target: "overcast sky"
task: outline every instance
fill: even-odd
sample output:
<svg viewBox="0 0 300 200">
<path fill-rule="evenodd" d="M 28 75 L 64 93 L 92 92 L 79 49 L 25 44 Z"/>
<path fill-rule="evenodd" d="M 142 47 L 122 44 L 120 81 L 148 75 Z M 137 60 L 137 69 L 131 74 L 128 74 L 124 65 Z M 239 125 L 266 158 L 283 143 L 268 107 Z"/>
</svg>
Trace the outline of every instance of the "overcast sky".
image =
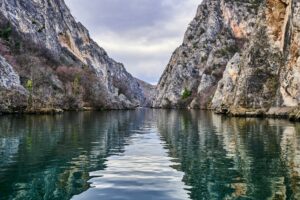
<svg viewBox="0 0 300 200">
<path fill-rule="evenodd" d="M 128 71 L 136 77 L 151 83 L 156 83 L 166 66 L 173 52 L 182 42 L 184 34 L 190 22 L 196 14 L 197 7 L 202 0 L 87 0 L 65 0 L 75 18 L 82 23 L 88 28 L 93 39 L 108 52 L 109 56 L 119 62 L 123 63 Z"/>
</svg>

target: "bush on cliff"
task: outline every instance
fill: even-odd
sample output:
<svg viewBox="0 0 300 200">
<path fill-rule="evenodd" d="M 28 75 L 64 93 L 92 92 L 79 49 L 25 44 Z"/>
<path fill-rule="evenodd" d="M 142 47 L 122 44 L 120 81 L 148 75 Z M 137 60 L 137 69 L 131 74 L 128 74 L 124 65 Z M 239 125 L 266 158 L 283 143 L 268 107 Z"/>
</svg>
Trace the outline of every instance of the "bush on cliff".
<svg viewBox="0 0 300 200">
<path fill-rule="evenodd" d="M 186 87 L 183 92 L 181 97 L 182 97 L 183 100 L 186 99 L 192 95 L 192 93 L 193 92 L 189 91 Z"/>
</svg>

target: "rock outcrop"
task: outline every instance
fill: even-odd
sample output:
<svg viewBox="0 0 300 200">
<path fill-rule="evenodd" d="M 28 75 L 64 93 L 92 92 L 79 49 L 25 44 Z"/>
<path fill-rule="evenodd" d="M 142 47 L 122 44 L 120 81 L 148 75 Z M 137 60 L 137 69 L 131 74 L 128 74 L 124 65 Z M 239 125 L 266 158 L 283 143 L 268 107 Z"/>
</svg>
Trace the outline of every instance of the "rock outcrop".
<svg viewBox="0 0 300 200">
<path fill-rule="evenodd" d="M 21 85 L 19 76 L 18 75 L 14 70 L 12 66 L 5 60 L 5 58 L 0 55 L 0 87 L 10 89 L 16 89 L 25 90 Z"/>
<path fill-rule="evenodd" d="M 108 56 L 104 49 L 100 47 L 91 39 L 87 30 L 82 24 L 76 22 L 63 0 L 2 0 L 0 3 L 0 22 L 1 26 L 0 35 L 0 55 L 5 58 L 9 64 L 5 65 L 1 62 L 2 68 L 8 68 L 4 70 L 16 71 L 10 77 L 10 83 L 19 84 L 27 97 L 26 101 L 21 103 L 23 108 L 25 103 L 25 110 L 29 110 L 33 111 L 46 108 L 63 109 L 80 109 L 84 107 L 89 107 L 105 109 L 121 109 L 132 108 L 149 104 L 149 101 L 144 93 L 145 90 L 141 87 L 140 82 L 129 74 L 121 63 L 116 62 Z M 1 92 L 1 99 L 7 98 L 3 88 Z M 1 85 L 7 92 L 12 89 L 4 84 Z M 144 87 L 152 88 L 152 86 L 144 84 Z M 1 82 L 6 80 L 1 78 Z"/>
<path fill-rule="evenodd" d="M 191 108 L 212 109 L 219 113 L 223 113 L 238 116 L 266 116 L 289 117 L 295 120 L 300 119 L 300 2 L 296 0 L 240 0 L 236 1 L 224 0 L 203 0 L 197 11 L 196 16 L 186 32 L 182 45 L 175 50 L 166 69 L 163 74 L 157 87 L 148 84 L 133 77 L 126 70 L 122 64 L 115 61 L 108 56 L 106 52 L 91 39 L 87 30 L 82 24 L 76 22 L 63 0 L 1 0 L 0 5 L 0 112 L 57 112 L 62 110 L 79 109 L 128 109 L 140 106 L 152 106 L 156 108 Z"/>
<path fill-rule="evenodd" d="M 233 101 L 228 101 L 217 92 L 223 90 L 223 94 L 227 92 L 226 87 L 232 83 L 226 81 L 231 75 L 227 73 L 224 74 L 223 80 L 219 84 L 219 88 L 214 97 L 213 104 L 213 108 L 222 113 L 229 113 L 233 115 L 255 115 L 288 116 L 293 117 L 295 112 L 300 102 L 299 94 L 300 90 L 299 83 L 299 67 L 297 63 L 299 56 L 300 37 L 298 28 L 299 26 L 299 2 L 292 0 L 283 1 L 279 0 L 265 0 L 259 10 L 259 16 L 255 22 L 256 26 L 255 30 L 250 37 L 247 48 L 242 49 L 240 62 L 234 65 L 239 67 L 236 78 L 236 82 L 230 90 L 233 91 L 230 95 L 234 97 Z M 223 100 L 217 102 L 218 98 Z"/>
<path fill-rule="evenodd" d="M 19 76 L 18 75 L 14 70 L 12 66 L 0 55 L 0 97 L 1 95 L 0 102 L 0 110 L 3 112 L 12 112 L 20 110 L 25 108 L 26 106 L 26 100 L 27 92 L 23 86 L 21 85 Z"/>
<path fill-rule="evenodd" d="M 300 2 L 296 0 L 265 0 L 261 1 L 251 0 L 236 1 L 220 0 L 208 1 L 204 0 L 197 11 L 197 15 L 188 28 L 183 44 L 175 51 L 168 66 L 160 80 L 156 99 L 153 107 L 174 107 L 214 109 L 218 113 L 224 113 L 239 116 L 253 116 L 264 115 L 299 118 L 300 89 Z"/>
<path fill-rule="evenodd" d="M 185 35 L 183 43 L 174 53 L 171 60 L 161 78 L 158 85 L 158 92 L 157 97 L 154 103 L 154 107 L 171 108 L 177 107 L 205 108 L 209 107 L 213 96 L 216 90 L 218 82 L 222 77 L 223 73 L 228 62 L 239 49 L 243 48 L 245 41 L 254 29 L 253 25 L 255 20 L 259 4 L 250 0 L 246 1 L 204 0 L 199 7 L 195 18 L 191 23 Z"/>
</svg>

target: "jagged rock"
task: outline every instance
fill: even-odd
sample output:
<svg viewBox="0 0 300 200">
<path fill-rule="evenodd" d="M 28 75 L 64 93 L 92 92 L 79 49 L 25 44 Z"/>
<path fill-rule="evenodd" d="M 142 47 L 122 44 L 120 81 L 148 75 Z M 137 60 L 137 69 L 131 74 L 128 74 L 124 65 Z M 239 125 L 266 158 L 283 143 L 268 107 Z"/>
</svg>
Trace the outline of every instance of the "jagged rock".
<svg viewBox="0 0 300 200">
<path fill-rule="evenodd" d="M 267 113 L 267 116 L 272 117 L 286 118 L 290 116 L 290 114 L 294 112 L 295 108 L 293 107 L 273 107 L 269 109 Z"/>
<path fill-rule="evenodd" d="M 247 1 L 239 1 L 211 0 L 213 1 L 204 0 L 198 9 L 195 19 L 191 22 L 184 39 L 183 43 L 174 53 L 170 61 L 159 82 L 157 96 L 154 102 L 154 107 L 180 107 L 203 108 L 209 108 L 213 97 L 217 87 L 218 81 L 222 78 L 223 72 L 228 62 L 236 52 L 242 49 L 245 40 L 254 29 L 253 22 L 255 22 L 258 5 L 253 5 L 251 0 Z M 192 92 L 191 97 L 183 100 L 181 95 L 185 88 Z"/>
<path fill-rule="evenodd" d="M 238 1 L 220 0 L 208 1 L 204 0 L 198 9 L 197 14 L 187 30 L 184 42 L 174 53 L 169 64 L 159 82 L 157 96 L 154 102 L 154 107 L 198 107 L 206 109 L 213 109 L 218 113 L 224 113 L 236 116 L 268 116 L 289 117 L 293 119 L 299 118 L 298 108 L 300 101 L 300 2 L 296 0 L 266 0 L 260 1 L 250 0 Z M 180 97 L 182 89 L 186 88 L 192 92 L 192 96 L 184 102 Z M 227 49 L 229 53 L 216 54 L 220 49 Z"/>
<path fill-rule="evenodd" d="M 21 85 L 20 80 L 18 75 L 14 70 L 12 66 L 0 55 L 0 111 L 8 113 L 21 111 L 25 109 L 27 105 L 26 99 L 27 99 L 28 94 L 24 87 Z"/>
<path fill-rule="evenodd" d="M 19 76 L 18 75 L 13 68 L 9 63 L 7 63 L 6 59 L 0 55 L 0 87 L 6 89 L 14 89 L 18 90 L 22 93 L 24 93 L 26 92 L 24 87 L 21 85 Z"/>
<path fill-rule="evenodd" d="M 12 66 L 21 77 L 21 84 L 26 84 L 26 80 L 31 79 L 35 79 L 28 75 L 30 70 L 25 71 L 24 67 L 14 65 L 13 60 L 19 60 L 22 55 L 17 57 L 11 47 L 18 44 L 22 48 L 29 45 L 34 46 L 35 51 L 40 51 L 39 56 L 32 53 L 27 56 L 22 56 L 35 61 L 26 62 L 36 63 L 41 66 L 40 70 L 34 69 L 38 77 L 47 74 L 49 84 L 40 84 L 35 87 L 34 95 L 35 101 L 40 102 L 35 104 L 35 108 L 29 108 L 34 110 L 45 106 L 49 100 L 54 101 L 55 107 L 67 109 L 73 108 L 77 109 L 82 107 L 86 104 L 100 108 L 115 109 L 134 108 L 138 106 L 143 106 L 148 103 L 144 90 L 140 85 L 138 80 L 128 73 L 122 64 L 115 61 L 108 56 L 104 49 L 100 47 L 91 39 L 87 30 L 81 23 L 76 22 L 63 0 L 35 0 L 31 1 L 23 0 L 2 0 L 0 3 L 0 22 L 2 25 L 2 31 L 7 30 L 5 24 L 10 24 L 8 28 L 13 28 L 13 35 L 9 37 L 9 44 L 7 45 L 10 50 L 9 54 L 1 53 L 5 57 L 10 58 Z M 69 97 L 74 84 L 66 82 L 59 77 L 60 74 L 56 73 L 56 68 L 76 73 L 83 70 L 90 69 L 85 77 L 92 82 L 88 88 L 81 88 L 82 84 L 79 85 L 80 94 L 75 97 Z M 57 67 L 44 61 L 49 57 L 59 63 Z M 81 94 L 88 89 L 92 90 L 92 94 Z M 151 86 L 144 83 L 145 87 L 151 88 Z M 68 66 L 64 68 L 59 66 Z M 75 77 L 73 82 L 76 82 Z"/>
<path fill-rule="evenodd" d="M 289 117 L 294 120 L 299 120 L 300 88 L 300 2 L 296 0 L 244 0 L 240 1 L 220 0 L 203 0 L 197 11 L 196 16 L 186 32 L 182 45 L 175 50 L 156 88 L 131 76 L 125 69 L 123 65 L 110 58 L 105 51 L 92 40 L 84 26 L 75 21 L 63 0 L 36 0 L 32 1 L 18 0 L 1 0 L 0 5 L 0 23 L 1 27 L 0 52 L 1 57 L 0 82 L 1 88 L 0 111 L 17 111 L 18 107 L 29 110 L 40 110 L 47 105 L 45 110 L 60 109 L 100 108 L 115 109 L 132 108 L 151 105 L 156 108 L 192 108 L 213 109 L 219 113 L 224 113 L 236 116 L 272 116 Z M 25 84 L 34 79 L 34 91 L 24 89 Z M 7 35 L 10 31 L 9 27 L 5 27 L 8 21 L 11 25 L 13 30 L 12 36 Z M 19 95 L 23 96 L 19 98 L 11 98 Z M 33 71 L 36 77 L 32 77 Z M 22 49 L 16 51 L 17 47 Z"/>
<path fill-rule="evenodd" d="M 259 9 L 259 16 L 256 22 L 256 31 L 251 35 L 248 47 L 242 51 L 242 56 L 239 64 L 241 69 L 238 75 L 237 81 L 234 85 L 234 101 L 229 101 L 225 99 L 215 106 L 218 110 L 225 104 L 229 110 L 229 113 L 236 113 L 236 108 L 241 107 L 250 110 L 264 110 L 265 114 L 272 116 L 287 117 L 292 110 L 284 107 L 297 107 L 300 101 L 299 96 L 299 74 L 299 68 L 297 65 L 297 60 L 299 56 L 299 34 L 296 28 L 298 21 L 294 22 L 296 17 L 299 13 L 296 11 L 299 7 L 295 1 L 266 0 L 264 5 Z M 227 79 L 225 74 L 224 79 Z M 275 107 L 277 111 L 274 112 Z"/>
<path fill-rule="evenodd" d="M 141 80 L 138 80 L 138 82 L 142 90 L 144 95 L 145 95 L 144 101 L 142 102 L 141 107 L 152 107 L 153 103 L 153 102 L 155 99 L 156 90 L 156 86 L 151 85 Z"/>
<path fill-rule="evenodd" d="M 294 108 L 289 114 L 289 119 L 293 121 L 300 121 L 300 108 L 299 107 L 297 108 L 296 109 Z"/>
<path fill-rule="evenodd" d="M 214 97 L 212 101 L 212 109 L 214 109 L 219 113 L 224 113 L 228 112 L 229 107 L 233 104 L 235 96 L 235 87 L 237 83 L 238 77 L 240 73 L 240 65 L 239 67 L 240 61 L 240 57 L 239 53 L 236 53 L 232 59 L 228 62 L 225 70 L 223 74 L 223 78 L 219 81 L 217 90 L 216 91 L 214 95 Z"/>
</svg>

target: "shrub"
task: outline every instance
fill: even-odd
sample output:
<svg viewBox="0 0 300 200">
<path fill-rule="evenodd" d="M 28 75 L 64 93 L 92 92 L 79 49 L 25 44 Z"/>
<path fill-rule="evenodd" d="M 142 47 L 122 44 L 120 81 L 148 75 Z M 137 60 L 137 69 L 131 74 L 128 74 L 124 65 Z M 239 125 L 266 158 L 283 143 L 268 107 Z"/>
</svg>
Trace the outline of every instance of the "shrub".
<svg viewBox="0 0 300 200">
<path fill-rule="evenodd" d="M 56 72 L 61 81 L 66 82 L 73 82 L 75 79 L 80 77 L 83 72 L 81 71 L 84 71 L 80 68 L 76 67 L 60 66 L 56 69 Z"/>
<path fill-rule="evenodd" d="M 183 98 L 181 99 L 186 99 L 192 95 L 192 93 L 193 92 L 189 91 L 186 87 L 183 92 L 181 97 Z"/>
<path fill-rule="evenodd" d="M 12 33 L 12 29 L 10 25 L 8 25 L 8 26 L 0 30 L 0 37 L 7 41 L 8 41 Z"/>
<path fill-rule="evenodd" d="M 26 89 L 31 92 L 32 92 L 33 86 L 33 81 L 31 79 L 27 81 L 26 84 Z"/>
</svg>

